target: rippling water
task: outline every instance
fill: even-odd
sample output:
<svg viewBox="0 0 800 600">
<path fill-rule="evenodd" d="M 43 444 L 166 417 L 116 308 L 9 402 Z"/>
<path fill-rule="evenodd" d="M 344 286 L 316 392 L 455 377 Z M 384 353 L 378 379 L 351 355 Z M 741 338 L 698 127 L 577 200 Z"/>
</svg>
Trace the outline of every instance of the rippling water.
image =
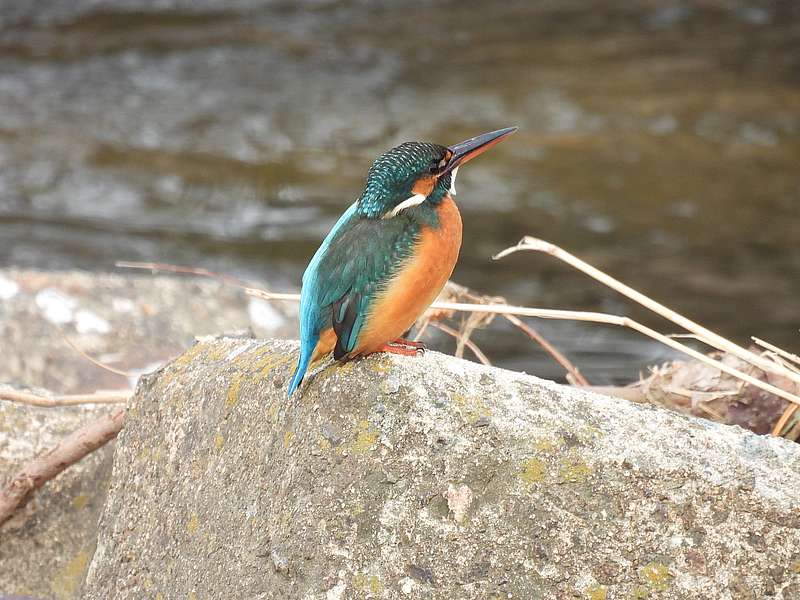
<svg viewBox="0 0 800 600">
<path fill-rule="evenodd" d="M 458 200 L 464 214 L 465 246 L 454 280 L 517 304 L 625 313 L 668 330 L 674 330 L 578 273 L 541 255 L 518 255 L 493 264 L 487 257 L 528 234 L 548 239 L 710 327 L 743 342 L 753 333 L 800 352 L 800 315 L 800 4 L 793 1 L 753 2 L 734 0 L 579 2 L 574 0 L 485 3 L 178 1 L 0 0 L 0 263 L 41 268 L 111 269 L 115 260 L 157 260 L 196 265 L 268 280 L 273 287 L 296 287 L 305 264 L 327 229 L 358 193 L 371 159 L 388 147 L 410 138 L 449 143 L 509 124 L 522 128 L 515 136 L 461 171 Z M 545 322 L 537 325 L 597 383 L 633 378 L 644 365 L 672 356 L 663 347 L 626 332 L 591 325 Z M 561 373 L 520 334 L 500 325 L 478 334 L 477 342 L 500 364 L 553 378 Z"/>
</svg>

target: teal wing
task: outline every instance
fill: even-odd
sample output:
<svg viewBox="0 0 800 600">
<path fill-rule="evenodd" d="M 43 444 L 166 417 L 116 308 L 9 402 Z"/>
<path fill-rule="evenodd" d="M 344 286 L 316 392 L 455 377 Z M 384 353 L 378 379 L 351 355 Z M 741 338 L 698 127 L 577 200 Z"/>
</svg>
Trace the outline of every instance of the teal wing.
<svg viewBox="0 0 800 600">
<path fill-rule="evenodd" d="M 323 327 L 330 323 L 338 337 L 333 356 L 338 359 L 353 351 L 357 345 L 360 332 L 364 324 L 375 296 L 395 274 L 402 264 L 411 254 L 420 229 L 413 221 L 401 217 L 389 220 L 361 219 L 354 222 L 335 239 L 321 261 L 316 275 L 317 301 L 322 310 Z"/>
<path fill-rule="evenodd" d="M 299 361 L 287 394 L 292 394 L 302 381 L 321 332 L 333 326 L 338 341 L 334 350 L 334 357 L 340 359 L 357 347 L 358 337 L 376 293 L 390 280 L 405 259 L 410 256 L 419 234 L 419 224 L 403 215 L 387 220 L 365 218 L 358 214 L 354 203 L 340 218 L 311 260 L 303 276 L 300 309 L 301 348 Z"/>
</svg>

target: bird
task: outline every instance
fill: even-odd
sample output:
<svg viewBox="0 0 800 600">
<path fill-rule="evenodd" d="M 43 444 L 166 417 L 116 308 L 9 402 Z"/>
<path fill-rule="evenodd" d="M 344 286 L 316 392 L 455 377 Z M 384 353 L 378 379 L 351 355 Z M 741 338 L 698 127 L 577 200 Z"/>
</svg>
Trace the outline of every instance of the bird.
<svg viewBox="0 0 800 600">
<path fill-rule="evenodd" d="M 286 395 L 290 397 L 302 382 L 310 365 L 332 352 L 335 360 L 343 361 L 381 351 L 414 355 L 422 345 L 401 338 L 438 295 L 451 275 L 458 259 L 462 237 L 461 216 L 453 198 L 456 194 L 455 182 L 459 167 L 516 132 L 518 127 L 508 127 L 476 136 L 451 146 L 425 142 L 405 142 L 381 154 L 370 167 L 363 190 L 358 198 L 340 217 L 316 251 L 303 274 L 300 303 L 300 355 Z"/>
</svg>

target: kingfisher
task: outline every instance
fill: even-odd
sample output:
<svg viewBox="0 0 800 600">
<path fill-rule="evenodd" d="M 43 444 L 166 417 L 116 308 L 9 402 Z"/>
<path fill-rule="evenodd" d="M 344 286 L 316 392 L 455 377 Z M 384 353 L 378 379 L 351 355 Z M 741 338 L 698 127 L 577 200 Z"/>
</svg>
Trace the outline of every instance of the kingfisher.
<svg viewBox="0 0 800 600">
<path fill-rule="evenodd" d="M 381 154 L 370 167 L 361 196 L 339 218 L 310 261 L 303 275 L 300 305 L 300 356 L 287 393 L 290 397 L 302 382 L 309 365 L 332 352 L 334 359 L 341 361 L 381 351 L 414 355 L 421 345 L 401 337 L 437 297 L 452 273 L 458 258 L 462 236 L 462 220 L 454 200 L 456 175 L 459 167 L 517 131 L 515 126 L 476 136 L 451 146 L 425 142 L 405 142 Z"/>
</svg>

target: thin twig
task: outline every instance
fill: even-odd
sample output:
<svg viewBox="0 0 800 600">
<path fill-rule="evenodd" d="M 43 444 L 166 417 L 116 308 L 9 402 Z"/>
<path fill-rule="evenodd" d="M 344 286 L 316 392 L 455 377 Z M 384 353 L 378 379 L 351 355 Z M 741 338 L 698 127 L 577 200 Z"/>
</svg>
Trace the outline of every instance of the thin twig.
<svg viewBox="0 0 800 600">
<path fill-rule="evenodd" d="M 800 366 L 793 364 L 795 363 L 790 362 L 777 353 L 769 350 L 765 350 L 761 353 L 767 357 L 786 368 L 800 374 Z"/>
<path fill-rule="evenodd" d="M 3 400 L 28 405 L 42 407 L 56 407 L 89 404 L 123 404 L 127 402 L 131 395 L 128 391 L 119 391 L 97 392 L 90 394 L 67 395 L 48 397 L 20 391 L 0 389 L 0 400 Z"/>
<path fill-rule="evenodd" d="M 114 368 L 93 358 L 71 341 L 64 331 L 60 327 L 58 330 L 66 344 L 83 358 L 100 368 L 123 377 L 128 378 L 134 377 L 131 373 Z"/>
<path fill-rule="evenodd" d="M 570 320 L 600 323 L 631 328 L 670 347 L 753 385 L 796 404 L 800 404 L 800 397 L 787 391 L 751 376 L 697 351 L 627 317 L 594 312 L 547 309 L 539 309 L 502 304 L 470 304 L 447 302 L 435 302 L 431 308 L 456 311 L 479 312 L 506 315 L 529 316 L 550 319 Z M 246 293 L 270 300 L 270 294 L 251 289 Z"/>
<path fill-rule="evenodd" d="M 782 375 L 800 384 L 800 375 L 789 370 L 778 364 L 748 350 L 713 332 L 699 324 L 655 301 L 553 244 L 537 238 L 526 236 L 516 246 L 505 249 L 493 257 L 496 260 L 522 250 L 542 252 L 557 258 L 667 319 L 696 334 L 707 344 L 730 353 L 766 371 Z"/>
<path fill-rule="evenodd" d="M 800 365 L 800 356 L 789 352 L 757 337 L 751 335 L 751 338 L 756 344 L 769 350 L 798 365 Z"/>
<path fill-rule="evenodd" d="M 564 368 L 574 378 L 577 385 L 586 386 L 590 385 L 575 365 L 535 329 L 525 323 L 515 316 L 506 314 L 502 316 L 524 332 L 529 337 L 537 343 L 548 353 L 552 356 L 554 360 Z"/>
<path fill-rule="evenodd" d="M 114 265 L 121 268 L 141 269 L 165 272 L 189 274 L 206 277 L 218 280 L 229 285 L 243 289 L 248 294 L 270 300 L 275 300 L 298 301 L 300 296 L 297 294 L 274 293 L 254 287 L 246 282 L 235 277 L 215 272 L 202 268 L 173 265 L 164 263 L 130 262 L 126 261 L 118 261 Z"/>
<path fill-rule="evenodd" d="M 241 288 L 254 287 L 246 282 L 233 276 L 208 270 L 203 268 L 175 265 L 166 263 L 146 262 L 118 261 L 114 265 L 119 268 L 141 269 L 159 272 L 166 272 L 188 274 L 196 275 L 216 279 L 230 285 Z"/>
<path fill-rule="evenodd" d="M 584 389 L 615 398 L 622 399 L 638 403 L 649 403 L 646 394 L 638 387 L 634 387 L 626 386 L 622 387 L 612 386 L 582 386 Z"/>
<path fill-rule="evenodd" d="M 537 309 L 500 304 L 468 304 L 448 302 L 434 302 L 430 308 L 445 310 L 475 312 L 494 314 L 525 316 L 554 319 L 572 320 L 601 323 L 631 328 L 666 345 L 744 381 L 796 404 L 800 404 L 800 397 L 749 375 L 713 359 L 626 317 L 594 312 L 547 309 Z M 119 262 L 117 266 L 195 274 L 235 281 L 234 285 L 242 288 L 249 295 L 267 300 L 299 301 L 300 294 L 275 293 L 243 285 L 241 281 L 205 270 L 154 263 L 137 263 Z M 556 249 L 554 245 L 532 238 L 524 238 L 517 247 L 510 248 L 496 255 L 496 259 L 522 249 L 540 249 L 533 246 L 529 247 L 522 245 L 533 241 L 537 241 Z M 769 365 L 768 370 L 775 372 L 776 364 L 745 350 L 746 355 L 752 356 Z M 576 261 L 600 274 L 601 279 L 616 281 L 573 256 Z M 657 304 L 623 284 L 616 282 L 621 286 L 640 296 L 652 304 Z M 744 349 L 733 344 L 740 352 Z M 785 369 L 781 369 L 781 374 L 789 372 Z M 737 352 L 730 352 L 738 356 Z"/>
<path fill-rule="evenodd" d="M 125 414 L 125 408 L 119 408 L 88 424 L 69 435 L 54 447 L 41 456 L 24 465 L 0 493 L 0 525 L 9 520 L 16 509 L 24 504 L 37 489 L 72 465 L 116 437 L 122 427 Z"/>
<path fill-rule="evenodd" d="M 464 340 L 464 345 L 472 351 L 481 363 L 485 365 L 491 366 L 491 363 L 484 353 L 480 349 L 471 339 Z M 457 340 L 461 337 L 458 331 L 448 326 L 438 322 L 429 322 L 430 325 L 452 336 Z"/>
<path fill-rule="evenodd" d="M 431 318 L 425 318 L 422 322 L 413 338 L 413 341 L 420 341 L 427 329 L 431 321 Z"/>
<path fill-rule="evenodd" d="M 798 404 L 789 404 L 779 419 L 774 425 L 771 434 L 777 436 L 781 436 L 784 428 L 788 422 L 794 414 L 798 409 Z"/>
</svg>

